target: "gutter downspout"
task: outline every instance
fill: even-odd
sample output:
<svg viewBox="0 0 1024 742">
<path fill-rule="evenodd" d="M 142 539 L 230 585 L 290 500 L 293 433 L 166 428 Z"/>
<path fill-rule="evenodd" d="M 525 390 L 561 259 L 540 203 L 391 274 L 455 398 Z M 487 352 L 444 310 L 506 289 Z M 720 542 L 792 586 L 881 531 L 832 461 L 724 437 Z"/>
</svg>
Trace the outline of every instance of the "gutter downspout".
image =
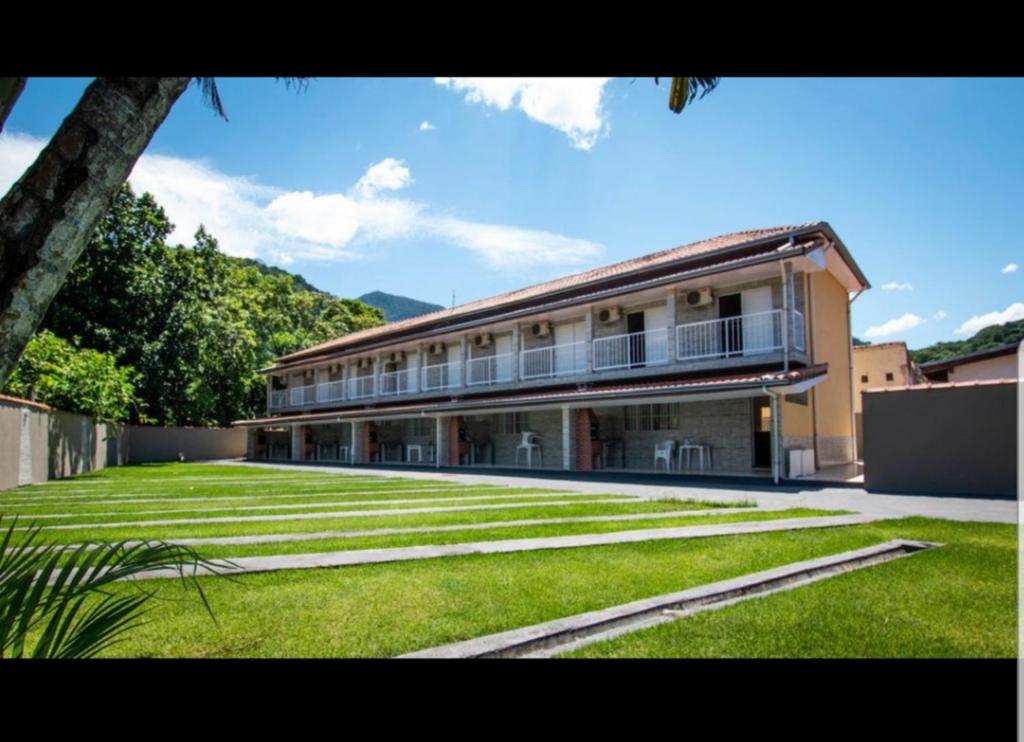
<svg viewBox="0 0 1024 742">
<path fill-rule="evenodd" d="M 771 432 L 772 448 L 772 478 L 775 485 L 779 485 L 782 476 L 781 445 L 781 433 L 779 415 L 780 404 L 779 403 L 779 394 L 765 385 L 763 385 L 762 390 L 771 400 L 771 420 L 772 428 Z"/>
<path fill-rule="evenodd" d="M 851 307 L 853 303 L 865 291 L 861 288 L 849 301 L 847 307 L 847 325 L 850 338 L 850 343 L 849 356 L 850 360 L 849 371 L 850 403 L 851 422 L 853 463 L 856 464 L 858 457 L 856 429 L 854 387 L 854 359 L 852 339 Z"/>
</svg>

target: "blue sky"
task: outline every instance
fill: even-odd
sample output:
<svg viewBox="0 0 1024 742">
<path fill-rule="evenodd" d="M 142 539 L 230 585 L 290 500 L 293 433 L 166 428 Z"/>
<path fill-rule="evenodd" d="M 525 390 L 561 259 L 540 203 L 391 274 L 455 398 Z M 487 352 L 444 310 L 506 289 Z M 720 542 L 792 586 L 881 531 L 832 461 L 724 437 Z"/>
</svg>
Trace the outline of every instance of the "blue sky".
<svg viewBox="0 0 1024 742">
<path fill-rule="evenodd" d="M 1024 81 L 1017 79 L 723 79 L 718 89 L 677 117 L 666 109 L 667 90 L 648 78 L 611 80 L 313 79 L 302 93 L 271 79 L 218 78 L 230 122 L 215 117 L 193 86 L 181 97 L 130 178 L 137 190 L 152 190 L 179 228 L 174 239 L 188 243 L 196 226 L 204 222 L 228 253 L 249 255 L 300 273 L 318 287 L 346 297 L 378 289 L 448 305 L 454 288 L 459 303 L 725 232 L 823 219 L 832 223 L 874 286 L 853 304 L 854 333 L 878 341 L 904 339 L 912 347 L 968 336 L 986 323 L 1024 317 L 1024 271 L 1008 267 L 1024 263 L 1024 150 L 1018 130 L 1024 115 Z M 89 80 L 32 78 L 0 137 L 0 189 L 13 182 L 78 99 Z"/>
</svg>

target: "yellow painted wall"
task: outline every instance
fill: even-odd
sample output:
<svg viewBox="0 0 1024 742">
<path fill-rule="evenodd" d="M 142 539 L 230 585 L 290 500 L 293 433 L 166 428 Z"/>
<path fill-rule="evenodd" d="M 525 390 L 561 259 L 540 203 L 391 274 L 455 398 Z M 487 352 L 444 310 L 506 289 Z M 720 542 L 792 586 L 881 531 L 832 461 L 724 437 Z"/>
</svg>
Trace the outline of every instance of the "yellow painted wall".
<svg viewBox="0 0 1024 742">
<path fill-rule="evenodd" d="M 904 386 L 913 383 L 910 372 L 906 347 L 904 343 L 887 343 L 883 344 L 855 347 L 853 351 L 854 365 L 854 395 L 855 412 L 859 413 L 863 410 L 861 392 L 866 389 Z M 886 381 L 886 372 L 893 375 L 892 381 Z M 865 374 L 868 378 L 867 382 L 861 381 Z"/>
<path fill-rule="evenodd" d="M 847 290 L 826 270 L 811 275 L 809 280 L 813 318 L 813 337 L 814 363 L 828 363 L 828 377 L 815 387 L 813 392 L 817 406 L 817 435 L 822 436 L 853 436 L 853 425 L 851 391 L 851 331 L 849 323 Z"/>
</svg>

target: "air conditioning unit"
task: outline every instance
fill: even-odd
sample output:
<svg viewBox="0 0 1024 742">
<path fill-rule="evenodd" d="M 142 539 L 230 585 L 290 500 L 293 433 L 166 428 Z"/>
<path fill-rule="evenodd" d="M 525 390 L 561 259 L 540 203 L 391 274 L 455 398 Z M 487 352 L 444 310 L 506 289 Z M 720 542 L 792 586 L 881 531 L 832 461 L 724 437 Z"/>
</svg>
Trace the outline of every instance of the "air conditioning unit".
<svg viewBox="0 0 1024 742">
<path fill-rule="evenodd" d="M 551 329 L 550 321 L 543 321 L 532 324 L 530 329 L 531 333 L 534 337 L 545 337 L 550 335 Z"/>
<path fill-rule="evenodd" d="M 372 359 L 368 357 L 364 357 L 359 359 L 358 366 L 360 369 L 372 367 Z"/>
<path fill-rule="evenodd" d="M 475 336 L 473 340 L 474 346 L 480 348 L 490 347 L 493 339 L 491 333 L 484 333 Z"/>
<path fill-rule="evenodd" d="M 713 300 L 711 288 L 703 288 L 701 289 L 690 290 L 685 292 L 685 302 L 686 306 L 691 308 L 703 306 L 711 304 Z"/>
<path fill-rule="evenodd" d="M 389 358 L 389 362 L 394 363 L 399 363 L 405 360 L 405 351 L 398 351 L 390 354 Z"/>
<path fill-rule="evenodd" d="M 445 353 L 446 349 L 445 343 L 441 342 L 437 342 L 439 343 L 434 343 L 429 346 L 429 354 L 434 355 L 441 355 Z"/>
<path fill-rule="evenodd" d="M 606 324 L 617 321 L 619 320 L 621 315 L 619 307 L 612 307 L 599 310 L 597 317 L 599 322 Z"/>
</svg>

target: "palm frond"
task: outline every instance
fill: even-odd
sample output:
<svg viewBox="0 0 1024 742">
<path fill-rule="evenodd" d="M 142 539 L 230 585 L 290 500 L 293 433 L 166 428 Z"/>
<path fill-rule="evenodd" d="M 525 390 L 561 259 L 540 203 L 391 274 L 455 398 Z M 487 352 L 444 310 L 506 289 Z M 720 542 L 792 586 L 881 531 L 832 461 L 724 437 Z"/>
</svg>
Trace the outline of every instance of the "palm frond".
<svg viewBox="0 0 1024 742">
<path fill-rule="evenodd" d="M 214 110 L 216 114 L 223 118 L 226 123 L 229 120 L 224 109 L 216 84 L 215 78 L 211 77 L 195 77 L 195 82 L 199 85 L 202 96 L 205 102 Z"/>
<path fill-rule="evenodd" d="M 174 571 L 185 582 L 190 581 L 195 586 L 207 612 L 216 623 L 216 618 L 199 581 L 200 571 L 216 574 L 233 566 L 230 562 L 208 560 L 190 547 L 158 541 L 87 542 L 70 549 L 58 544 L 39 544 L 40 527 L 32 525 L 20 530 L 15 518 L 0 540 L 0 657 L 91 657 L 120 639 L 121 635 L 140 624 L 146 603 L 157 591 L 142 589 L 133 578 L 147 572 Z M 111 584 L 129 579 L 139 592 L 127 595 L 109 591 Z M 27 531 L 19 543 L 11 545 L 16 530 Z M 34 635 L 36 641 L 31 651 L 27 650 L 28 639 Z"/>
</svg>

